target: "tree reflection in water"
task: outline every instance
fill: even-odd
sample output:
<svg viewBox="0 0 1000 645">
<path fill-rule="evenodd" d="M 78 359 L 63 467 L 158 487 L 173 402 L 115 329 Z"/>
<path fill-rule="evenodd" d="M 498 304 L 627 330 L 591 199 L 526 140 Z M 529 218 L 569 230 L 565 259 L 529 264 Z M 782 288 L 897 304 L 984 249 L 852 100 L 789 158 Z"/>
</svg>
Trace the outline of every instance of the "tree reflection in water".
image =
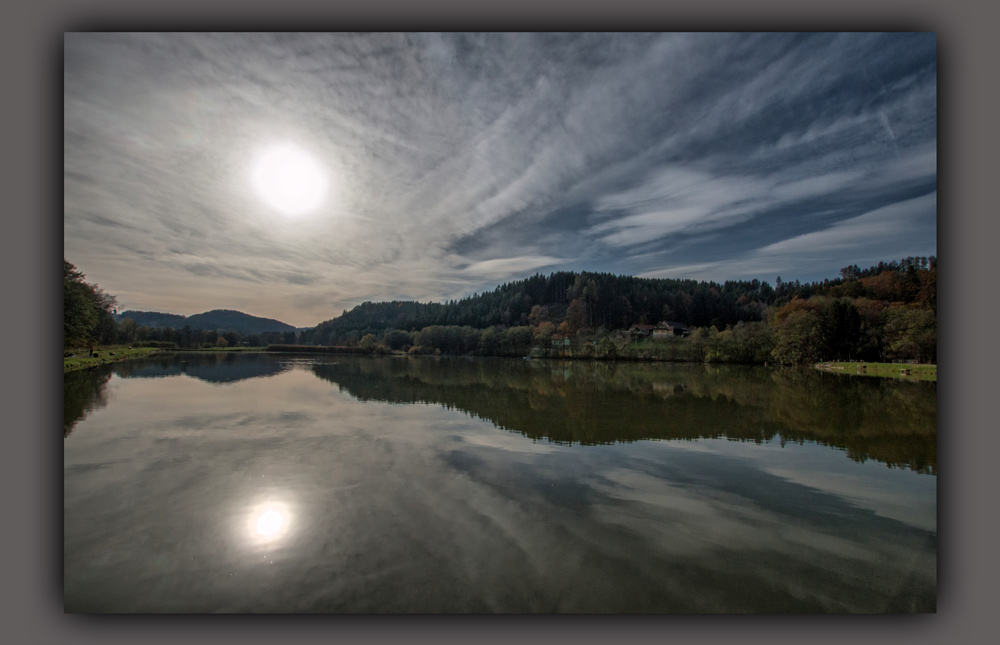
<svg viewBox="0 0 1000 645">
<path fill-rule="evenodd" d="M 162 378 L 185 375 L 212 383 L 233 383 L 247 379 L 273 376 L 287 369 L 288 365 L 276 356 L 261 354 L 204 353 L 162 353 L 149 358 L 105 365 L 64 374 L 64 437 L 68 437 L 80 420 L 91 411 L 107 405 L 108 385 L 113 373 L 117 378 Z"/>
<path fill-rule="evenodd" d="M 466 358 L 379 358 L 339 356 L 335 359 L 310 358 L 311 371 L 362 401 L 438 404 L 492 421 L 497 427 L 534 439 L 563 444 L 596 445 L 645 440 L 687 440 L 711 438 L 761 442 L 779 438 L 783 442 L 811 441 L 844 450 L 849 458 L 862 462 L 869 459 L 923 473 L 936 474 L 936 383 L 832 375 L 811 370 L 781 370 L 733 365 L 655 364 Z M 64 436 L 90 411 L 106 404 L 111 373 L 123 378 L 150 378 L 186 375 L 213 383 L 230 383 L 251 378 L 271 376 L 288 369 L 287 359 L 266 355 L 191 354 L 179 361 L 175 354 L 64 375 Z"/>
<path fill-rule="evenodd" d="M 108 402 L 108 385 L 111 375 L 111 371 L 106 369 L 93 369 L 68 373 L 64 375 L 64 437 L 68 437 L 79 421 L 85 417 L 92 410 L 106 406 Z"/>
<path fill-rule="evenodd" d="M 810 370 L 783 370 L 731 365 L 653 364 L 449 358 L 373 359 L 341 357 L 336 361 L 315 364 L 312 371 L 360 400 L 376 400 L 397 403 L 435 403 L 490 420 L 499 427 L 533 439 L 565 444 L 595 445 L 644 440 L 687 440 L 713 438 L 760 442 L 778 438 L 783 442 L 812 441 L 844 450 L 851 459 L 862 462 L 871 459 L 923 473 L 936 474 L 936 382 L 912 382 L 833 375 Z"/>
</svg>

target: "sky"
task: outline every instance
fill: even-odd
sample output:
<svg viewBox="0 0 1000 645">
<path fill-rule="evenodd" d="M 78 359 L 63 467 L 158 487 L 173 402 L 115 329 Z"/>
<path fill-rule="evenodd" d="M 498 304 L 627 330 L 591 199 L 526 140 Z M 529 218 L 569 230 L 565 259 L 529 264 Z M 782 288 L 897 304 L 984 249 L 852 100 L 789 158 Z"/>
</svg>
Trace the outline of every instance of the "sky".
<svg viewBox="0 0 1000 645">
<path fill-rule="evenodd" d="M 190 315 L 213 309 L 234 309 L 304 327 L 313 326 L 365 301 L 457 299 L 536 274 L 566 270 L 705 280 L 811 281 L 837 277 L 840 267 L 937 254 L 937 46 L 935 33 L 685 34 L 188 34 L 66 33 L 64 40 L 64 256 L 93 282 L 118 298 L 120 308 Z M 281 151 L 294 151 L 304 163 L 274 156 Z"/>
</svg>

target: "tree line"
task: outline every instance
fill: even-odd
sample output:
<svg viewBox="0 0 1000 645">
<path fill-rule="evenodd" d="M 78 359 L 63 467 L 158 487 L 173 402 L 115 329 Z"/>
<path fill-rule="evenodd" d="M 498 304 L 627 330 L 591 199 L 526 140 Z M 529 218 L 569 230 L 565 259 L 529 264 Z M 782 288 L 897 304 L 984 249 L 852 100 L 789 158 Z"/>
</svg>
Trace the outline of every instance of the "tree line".
<svg viewBox="0 0 1000 645">
<path fill-rule="evenodd" d="M 700 282 L 692 280 L 654 279 L 589 272 L 558 272 L 545 276 L 537 274 L 524 280 L 502 284 L 492 291 L 445 303 L 419 303 L 410 301 L 366 302 L 336 318 L 321 323 L 303 338 L 305 343 L 334 344 L 355 342 L 368 333 L 379 334 L 392 329 L 419 330 L 429 326 L 465 326 L 481 329 L 492 327 L 536 326 L 544 322 L 566 323 L 575 331 L 582 329 L 621 329 L 636 323 L 647 324 L 662 320 L 682 321 L 692 326 L 714 325 L 721 328 L 745 320 L 761 320 L 765 305 L 774 301 L 774 289 L 760 280 L 716 282 Z"/>
<path fill-rule="evenodd" d="M 248 334 L 230 331 L 146 327 L 126 318 L 115 323 L 116 298 L 87 283 L 75 266 L 64 260 L 65 343 L 67 348 L 122 343 L 177 348 L 256 346 L 339 346 L 366 353 L 405 351 L 409 353 L 498 356 L 572 356 L 577 358 L 797 364 L 836 360 L 936 362 L 936 257 L 907 257 L 862 269 L 856 265 L 841 269 L 839 277 L 810 283 L 775 281 L 775 285 L 754 279 L 722 282 L 643 278 L 591 272 L 557 272 L 499 285 L 495 290 L 444 303 L 421 303 L 410 301 L 366 302 L 309 330 Z M 629 330 L 637 325 L 654 325 L 666 322 L 692 330 L 686 339 L 650 339 Z"/>
<path fill-rule="evenodd" d="M 163 348 L 192 348 L 261 347 L 273 344 L 295 344 L 299 337 L 295 331 L 279 332 L 263 332 L 246 334 L 232 330 L 194 329 L 189 325 L 179 328 L 168 327 L 164 328 L 138 325 L 130 319 L 123 319 L 118 322 L 119 333 L 116 342 Z"/>
<path fill-rule="evenodd" d="M 554 355 L 587 358 L 649 359 L 720 362 L 798 364 L 832 360 L 936 362 L 936 257 L 906 257 L 863 269 L 855 265 L 841 269 L 839 277 L 810 283 L 784 282 L 778 277 L 774 287 L 760 280 L 715 282 L 642 278 L 601 273 L 560 272 L 500 285 L 495 290 L 448 303 L 366 302 L 301 334 L 298 343 L 355 347 L 364 352 L 408 351 L 414 353 L 466 354 L 499 356 Z M 689 338 L 658 341 L 638 338 L 627 330 L 634 325 L 670 321 L 693 330 Z"/>
</svg>

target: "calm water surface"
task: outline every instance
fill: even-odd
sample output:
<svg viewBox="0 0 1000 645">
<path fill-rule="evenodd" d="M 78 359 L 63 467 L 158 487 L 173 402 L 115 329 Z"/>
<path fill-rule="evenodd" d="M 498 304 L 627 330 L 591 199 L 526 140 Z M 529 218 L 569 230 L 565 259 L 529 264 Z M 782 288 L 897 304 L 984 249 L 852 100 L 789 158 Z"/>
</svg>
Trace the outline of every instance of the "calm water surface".
<svg viewBox="0 0 1000 645">
<path fill-rule="evenodd" d="M 936 609 L 936 384 L 759 368 L 509 360 L 178 354 L 65 375 L 65 609 L 70 612 L 516 612 L 723 612 L 928 612 Z"/>
</svg>

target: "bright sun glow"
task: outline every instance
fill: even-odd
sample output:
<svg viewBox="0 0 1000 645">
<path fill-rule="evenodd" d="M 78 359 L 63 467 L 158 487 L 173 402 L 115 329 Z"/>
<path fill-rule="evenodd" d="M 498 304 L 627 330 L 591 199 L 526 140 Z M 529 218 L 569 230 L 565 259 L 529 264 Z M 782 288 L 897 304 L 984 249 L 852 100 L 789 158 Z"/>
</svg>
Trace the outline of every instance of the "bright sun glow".
<svg viewBox="0 0 1000 645">
<path fill-rule="evenodd" d="M 289 215 L 301 214 L 317 207 L 324 196 L 326 185 L 323 172 L 319 165 L 308 153 L 292 145 L 282 145 L 266 149 L 258 156 L 253 169 L 253 183 L 256 190 L 266 203 L 279 211 Z"/>
<path fill-rule="evenodd" d="M 292 528 L 293 514 L 289 506 L 281 502 L 271 500 L 256 505 L 250 509 L 247 518 L 248 522 L 246 526 L 247 534 L 252 543 L 261 545 L 275 542 L 287 536 Z"/>
<path fill-rule="evenodd" d="M 258 517 L 256 521 L 256 529 L 259 535 L 264 536 L 271 536 L 279 532 L 284 523 L 284 518 L 282 514 L 275 510 L 267 510 Z"/>
</svg>

